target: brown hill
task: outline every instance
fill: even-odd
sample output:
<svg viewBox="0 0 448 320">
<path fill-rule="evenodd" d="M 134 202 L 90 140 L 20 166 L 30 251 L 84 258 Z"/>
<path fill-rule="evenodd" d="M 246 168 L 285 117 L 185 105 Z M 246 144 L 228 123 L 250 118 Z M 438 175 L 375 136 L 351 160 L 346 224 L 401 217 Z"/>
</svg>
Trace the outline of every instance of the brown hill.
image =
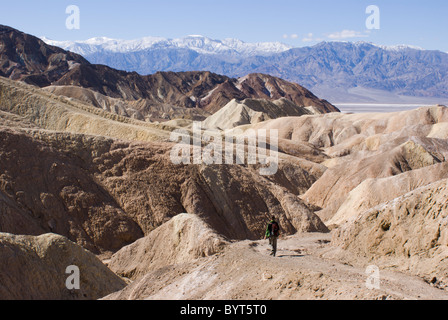
<svg viewBox="0 0 448 320">
<path fill-rule="evenodd" d="M 204 219 L 218 232 L 232 239 L 257 239 L 263 236 L 266 221 L 273 214 L 280 216 L 286 233 L 292 234 L 299 231 L 325 231 L 326 227 L 299 198 L 288 190 L 288 186 L 283 187 L 257 175 L 257 170 L 236 165 L 224 166 L 179 166 L 172 164 L 169 157 L 172 144 L 147 144 L 123 142 L 97 137 L 41 132 L 25 133 L 3 128 L 0 132 L 3 142 L 0 146 L 3 172 L 0 182 L 0 204 L 6 214 L 0 216 L 1 232 L 37 235 L 51 231 L 65 236 L 95 253 L 117 250 L 141 237 L 176 215 L 184 212 L 195 213 Z M 272 178 L 278 183 L 291 183 L 283 176 L 281 167 L 278 179 Z"/>
<path fill-rule="evenodd" d="M 45 234 L 37 237 L 29 236 L 21 236 L 4 233 L 0 233 L 0 281 L 0 300 L 94 300 L 126 287 L 126 282 L 109 270 L 97 257 L 65 238 L 55 234 Z M 66 272 L 68 266 L 76 266 L 79 270 L 79 290 L 67 289 L 66 282 L 73 271 Z"/>
<path fill-rule="evenodd" d="M 39 39 L 35 37 L 6 26 L 0 24 L 0 76 L 23 81 L 41 87 L 47 86 L 59 79 L 72 68 L 76 65 L 81 64 L 89 64 L 87 60 L 78 55 L 53 46 L 49 46 Z"/>
<path fill-rule="evenodd" d="M 358 151 L 377 151 L 381 149 L 389 148 L 389 142 L 395 147 L 399 143 L 403 143 L 412 136 L 424 137 L 443 138 L 444 130 L 448 121 L 448 108 L 440 105 L 436 106 L 424 107 L 406 111 L 389 113 L 351 114 L 332 113 L 323 115 L 314 115 L 299 117 L 279 118 L 255 125 L 253 129 L 278 129 L 280 138 L 288 139 L 293 141 L 310 143 L 325 150 L 328 155 L 335 158 L 347 156 Z"/>
<path fill-rule="evenodd" d="M 112 141 L 97 137 L 73 136 L 40 131 L 28 133 L 2 128 L 0 132 L 1 139 L 0 152 L 2 160 L 2 173 L 0 177 L 0 206 L 3 213 L 0 217 L 0 231 L 14 234 L 37 235 L 52 232 L 63 235 L 87 249 L 95 253 L 106 250 L 114 251 L 144 236 L 141 228 L 120 207 L 113 198 L 95 178 L 91 162 L 95 152 L 103 152 L 111 147 Z M 91 148 L 84 148 L 87 144 Z"/>
<path fill-rule="evenodd" d="M 322 178 L 313 185 L 302 198 L 319 207 L 324 208 L 319 214 L 321 218 L 325 221 L 332 217 L 338 210 L 340 205 L 345 201 L 349 193 L 367 179 L 374 178 L 383 178 L 398 175 L 405 172 L 430 166 L 441 162 L 429 152 L 425 144 L 417 142 L 413 140 L 409 141 L 392 149 L 379 154 L 342 163 L 327 170 Z M 448 144 L 445 144 L 445 152 L 448 151 Z"/>
<path fill-rule="evenodd" d="M 335 112 L 339 110 L 326 101 L 318 99 L 315 95 L 308 90 L 298 84 L 286 81 L 276 77 L 270 76 L 265 74 L 255 73 L 238 79 L 238 87 L 248 98 L 265 99 L 272 101 L 284 98 L 292 102 L 298 106 L 306 107 L 313 106 L 322 113 Z"/>
<path fill-rule="evenodd" d="M 104 66 L 91 65 L 87 66 L 78 65 L 56 82 L 52 86 L 76 86 L 90 89 L 109 97 L 122 100 L 138 111 L 141 118 L 147 118 L 151 120 L 163 120 L 179 118 L 202 120 L 207 116 L 218 111 L 233 99 L 241 100 L 261 97 L 270 101 L 286 98 L 296 105 L 304 107 L 312 106 L 321 113 L 335 112 L 339 110 L 327 102 L 319 99 L 303 87 L 280 79 L 265 75 L 253 74 L 243 79 L 233 79 L 208 72 L 185 72 L 181 73 L 167 72 L 159 72 L 153 75 L 143 76 L 133 73 L 128 73 L 114 70 Z M 175 108 L 187 108 L 193 114 L 189 116 L 184 114 Z M 63 94 L 70 97 L 76 97 L 76 93 L 66 89 Z M 247 83 L 250 79 L 259 85 L 255 88 L 250 87 Z M 260 84 L 257 79 L 265 81 Z"/>
<path fill-rule="evenodd" d="M 187 108 L 166 104 L 158 105 L 157 108 L 152 107 L 150 101 L 145 99 L 133 100 L 125 100 L 122 98 L 113 98 L 89 89 L 73 86 L 49 86 L 42 89 L 55 95 L 73 98 L 72 101 L 78 101 L 104 110 L 108 112 L 122 116 L 144 121 L 165 121 L 169 119 L 177 119 L 200 120 L 212 115 L 203 109 L 197 108 Z"/>
<path fill-rule="evenodd" d="M 109 137 L 131 141 L 135 140 L 140 141 L 168 141 L 170 132 L 162 129 L 158 126 L 126 117 L 117 115 L 94 107 L 94 106 L 78 102 L 66 97 L 58 96 L 53 95 L 45 91 L 23 83 L 0 77 L 0 110 L 4 111 L 11 116 L 16 114 L 16 119 L 20 119 L 19 123 L 27 122 L 34 124 L 34 127 L 62 132 L 67 132 L 102 136 Z M 20 128 L 21 124 L 17 126 Z"/>
</svg>

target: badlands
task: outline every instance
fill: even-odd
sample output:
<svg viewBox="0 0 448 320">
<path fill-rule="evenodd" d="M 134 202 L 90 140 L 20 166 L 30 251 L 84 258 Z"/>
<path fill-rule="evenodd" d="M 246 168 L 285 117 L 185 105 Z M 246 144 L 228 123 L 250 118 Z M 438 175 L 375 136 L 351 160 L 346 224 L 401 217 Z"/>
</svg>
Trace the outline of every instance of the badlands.
<svg viewBox="0 0 448 320">
<path fill-rule="evenodd" d="M 342 114 L 337 108 L 296 84 L 262 74 L 233 79 L 206 72 L 166 73 L 144 76 L 91 64 L 78 55 L 47 45 L 37 38 L 0 25 L 0 300 L 93 300 L 236 300 L 301 299 L 352 300 L 448 299 L 448 107 L 439 105 L 392 113 Z M 197 120 L 204 130 L 212 130 L 222 137 L 226 134 L 241 135 L 253 131 L 278 132 L 278 141 L 269 140 L 268 144 L 276 144 L 275 153 L 279 169 L 271 175 L 260 175 L 260 164 L 174 164 L 170 153 L 178 141 L 172 140 L 172 133 L 181 130 L 190 136 Z M 281 228 L 277 257 L 270 256 L 269 244 L 264 238 L 266 226 L 273 215 L 278 218 Z"/>
<path fill-rule="evenodd" d="M 256 129 L 278 130 L 279 169 L 273 176 L 260 176 L 255 165 L 174 165 L 170 160 L 170 151 L 175 143 L 170 140 L 170 133 L 176 129 L 191 130 L 192 120 L 150 123 L 110 113 L 75 99 L 57 95 L 23 83 L 0 77 L 1 172 L 0 181 L 0 253 L 2 264 L 0 295 L 2 299 L 330 299 L 447 299 L 448 215 L 448 166 L 448 107 L 436 106 L 389 114 L 314 114 L 307 112 L 300 116 L 290 116 L 262 121 L 247 121 L 233 129 L 243 130 Z M 272 215 L 278 216 L 282 229 L 277 258 L 269 257 L 269 245 L 263 238 L 266 225 Z M 81 290 L 67 290 L 65 269 L 71 265 L 79 267 L 81 278 Z M 367 267 L 378 266 L 380 285 L 374 288 L 368 286 Z M 231 113 L 222 116 L 222 128 L 241 121 L 241 114 Z M 250 105 L 257 104 L 257 112 L 269 102 L 256 101 L 230 101 L 253 111 Z M 212 127 L 221 127 L 215 119 Z"/>
</svg>

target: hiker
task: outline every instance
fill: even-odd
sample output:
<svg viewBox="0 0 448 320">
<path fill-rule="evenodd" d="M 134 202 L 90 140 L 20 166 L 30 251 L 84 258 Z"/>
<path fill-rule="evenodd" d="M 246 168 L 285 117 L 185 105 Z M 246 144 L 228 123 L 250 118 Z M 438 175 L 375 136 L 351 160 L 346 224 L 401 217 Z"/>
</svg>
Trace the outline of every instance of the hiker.
<svg viewBox="0 0 448 320">
<path fill-rule="evenodd" d="M 275 257 L 276 256 L 277 248 L 277 241 L 280 233 L 280 229 L 278 221 L 277 223 L 275 216 L 274 218 L 273 216 L 267 227 L 267 229 L 265 235 L 265 239 L 269 238 L 269 242 L 272 247 L 272 250 L 271 255 Z"/>
</svg>

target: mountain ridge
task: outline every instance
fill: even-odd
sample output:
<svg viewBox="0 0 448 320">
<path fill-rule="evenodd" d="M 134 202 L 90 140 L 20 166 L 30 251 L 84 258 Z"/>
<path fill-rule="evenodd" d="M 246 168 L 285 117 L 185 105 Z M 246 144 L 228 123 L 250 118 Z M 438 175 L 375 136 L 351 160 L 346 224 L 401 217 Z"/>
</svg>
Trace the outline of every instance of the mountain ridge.
<svg viewBox="0 0 448 320">
<path fill-rule="evenodd" d="M 239 77 L 252 73 L 264 73 L 302 84 L 326 100 L 342 102 L 379 102 L 422 101 L 416 98 L 426 98 L 429 103 L 445 103 L 448 99 L 448 54 L 438 50 L 428 50 L 408 45 L 385 46 L 363 41 L 354 42 L 332 41 L 325 41 L 309 47 L 291 47 L 282 51 L 262 54 L 255 53 L 244 55 L 229 51 L 224 53 L 217 51 L 204 53 L 192 46 L 172 47 L 155 46 L 140 50 L 116 52 L 104 48 L 84 55 L 87 60 L 129 71 L 135 71 L 141 74 L 151 74 L 157 71 L 191 71 L 206 70 L 232 77 Z M 403 96 L 409 99 L 399 99 Z M 440 101 L 436 98 L 445 98 Z"/>
<path fill-rule="evenodd" d="M 78 54 L 91 54 L 97 52 L 108 51 L 118 53 L 134 52 L 142 50 L 161 48 L 185 48 L 194 50 L 199 53 L 210 54 L 234 54 L 243 56 L 260 55 L 265 55 L 282 52 L 293 48 L 294 47 L 278 42 L 269 42 L 249 43 L 238 39 L 228 38 L 221 40 L 217 40 L 207 37 L 199 35 L 189 35 L 185 37 L 172 39 L 160 37 L 146 37 L 130 40 L 116 39 L 105 37 L 97 37 L 82 41 L 60 41 L 52 40 L 44 36 L 40 38 L 48 44 L 60 47 L 70 51 L 85 50 L 84 52 Z"/>
</svg>

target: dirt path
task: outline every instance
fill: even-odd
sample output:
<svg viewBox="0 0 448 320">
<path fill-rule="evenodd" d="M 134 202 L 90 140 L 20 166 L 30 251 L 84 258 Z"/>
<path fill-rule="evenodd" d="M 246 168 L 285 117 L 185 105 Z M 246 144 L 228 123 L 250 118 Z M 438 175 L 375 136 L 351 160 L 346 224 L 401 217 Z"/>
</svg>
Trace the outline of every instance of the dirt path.
<svg viewBox="0 0 448 320">
<path fill-rule="evenodd" d="M 324 257 L 330 256 L 338 249 L 331 246 L 329 242 L 332 235 L 326 234 L 307 234 L 299 236 L 294 236 L 279 240 L 277 257 L 271 257 L 268 241 L 244 241 L 231 244 L 222 253 L 187 264 L 171 266 L 146 275 L 141 279 L 135 281 L 124 290 L 109 297 L 113 299 L 202 300 L 271 300 L 326 299 L 330 300 L 375 299 L 448 299 L 448 292 L 434 287 L 417 277 L 394 271 L 380 270 L 380 289 L 369 289 L 366 284 L 368 277 L 366 270 L 367 265 L 355 265 Z"/>
<path fill-rule="evenodd" d="M 340 283 L 341 287 L 339 291 L 345 291 L 344 295 L 351 296 L 350 291 L 357 292 L 361 295 L 359 298 L 377 295 L 376 298 L 393 299 L 448 299 L 448 291 L 442 290 L 432 286 L 419 277 L 406 274 L 401 272 L 382 269 L 378 267 L 379 282 L 375 282 L 372 277 L 373 273 L 367 273 L 370 264 L 366 261 L 355 266 L 348 262 L 342 262 L 335 259 L 323 258 L 326 256 L 332 256 L 334 252 L 340 249 L 330 246 L 331 234 L 321 234 L 317 233 L 303 235 L 298 237 L 294 236 L 279 241 L 279 246 L 277 258 L 281 265 L 285 267 L 291 267 L 306 271 L 312 274 L 316 272 L 321 273 L 323 278 L 329 278 L 336 283 Z M 270 251 L 270 247 L 266 241 L 259 241 L 252 244 L 261 255 L 268 255 Z M 379 289 L 368 289 L 378 284 Z M 321 285 L 326 286 L 325 280 Z"/>
</svg>

